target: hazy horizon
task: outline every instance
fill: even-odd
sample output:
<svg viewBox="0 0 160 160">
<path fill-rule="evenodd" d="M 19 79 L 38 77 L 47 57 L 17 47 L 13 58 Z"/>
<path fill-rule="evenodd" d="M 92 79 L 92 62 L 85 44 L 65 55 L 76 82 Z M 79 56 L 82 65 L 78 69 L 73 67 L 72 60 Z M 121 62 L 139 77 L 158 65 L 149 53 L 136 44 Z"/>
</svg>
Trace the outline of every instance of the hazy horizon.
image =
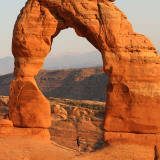
<svg viewBox="0 0 160 160">
<path fill-rule="evenodd" d="M 160 5 L 160 1 L 156 0 L 152 4 L 149 0 L 145 0 L 137 1 L 139 0 L 131 1 L 124 0 L 122 1 L 118 0 L 114 2 L 116 6 L 122 10 L 127 16 L 129 21 L 132 23 L 134 31 L 143 34 L 149 38 L 150 38 L 153 43 L 157 49 L 158 50 L 160 50 L 159 40 L 160 36 L 160 21 L 158 21 L 160 15 L 160 11 L 159 7 Z M 26 1 L 27 0 L 16 0 L 12 1 L 6 0 L 7 1 L 3 1 L 1 6 L 0 7 L 1 28 L 0 33 L 0 44 L 1 42 L 0 50 L 0 58 L 10 56 L 12 56 L 11 49 L 12 33 L 15 22 L 20 10 L 24 5 Z M 53 41 L 52 49 L 50 54 L 54 53 L 54 57 L 61 57 L 65 55 L 79 55 L 85 53 L 92 52 L 96 50 L 85 38 L 79 37 L 78 37 L 73 29 L 68 29 L 61 31 L 61 32 Z M 135 11 L 136 8 L 136 13 Z"/>
</svg>

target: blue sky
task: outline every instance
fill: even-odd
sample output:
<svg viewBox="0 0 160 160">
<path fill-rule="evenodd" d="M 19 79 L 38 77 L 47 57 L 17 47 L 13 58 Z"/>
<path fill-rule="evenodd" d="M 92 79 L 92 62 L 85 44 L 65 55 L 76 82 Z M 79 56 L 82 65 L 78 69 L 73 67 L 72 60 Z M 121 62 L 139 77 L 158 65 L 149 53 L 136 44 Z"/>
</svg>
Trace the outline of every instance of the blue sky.
<svg viewBox="0 0 160 160">
<path fill-rule="evenodd" d="M 160 50 L 160 0 L 156 0 L 152 1 L 148 0 L 119 0 L 115 1 L 115 3 L 116 7 L 117 6 L 127 15 L 128 19 L 132 24 L 135 32 L 137 32 L 145 35 L 151 39 L 151 40 L 158 50 Z M 8 56 L 12 56 L 11 52 L 11 48 L 12 32 L 16 18 L 20 11 L 20 10 L 24 5 L 26 1 L 27 0 L 6 0 L 1 2 L 0 9 L 0 21 L 1 19 L 0 28 L 0 58 Z M 65 54 L 79 54 L 92 51 L 96 49 L 88 42 L 83 38 L 78 37 L 72 29 L 68 29 L 63 31 L 54 39 L 51 52 L 55 54 L 55 56 L 62 56 Z"/>
</svg>

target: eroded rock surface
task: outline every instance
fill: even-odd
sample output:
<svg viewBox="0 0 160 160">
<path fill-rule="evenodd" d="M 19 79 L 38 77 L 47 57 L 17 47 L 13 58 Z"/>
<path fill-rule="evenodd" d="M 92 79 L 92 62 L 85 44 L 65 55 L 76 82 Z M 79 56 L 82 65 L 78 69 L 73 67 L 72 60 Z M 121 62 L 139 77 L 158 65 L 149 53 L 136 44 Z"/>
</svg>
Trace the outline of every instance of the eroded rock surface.
<svg viewBox="0 0 160 160">
<path fill-rule="evenodd" d="M 15 60 L 15 66 L 14 73 L 18 78 L 11 84 L 10 107 L 10 117 L 14 124 L 15 125 L 21 127 L 25 126 L 30 127 L 45 127 L 49 126 L 49 105 L 38 89 L 35 83 L 33 83 L 33 78 L 41 69 L 45 58 L 49 52 L 51 47 L 52 41 L 58 35 L 60 31 L 69 27 L 74 28 L 77 34 L 78 35 L 84 37 L 101 52 L 103 58 L 104 70 L 110 78 L 107 88 L 107 93 L 106 114 L 104 122 L 104 128 L 105 132 L 113 132 L 151 134 L 158 134 L 160 130 L 160 80 L 159 82 L 160 76 L 159 72 L 160 68 L 160 58 L 154 46 L 148 38 L 140 34 L 134 32 L 131 23 L 128 22 L 126 15 L 119 10 L 111 1 L 99 0 L 100 1 L 90 0 L 65 0 L 61 1 L 53 0 L 28 0 L 25 7 L 21 11 L 14 28 L 12 49 Z M 33 85 L 28 91 L 27 87 L 19 92 L 18 86 L 24 83 L 30 83 Z M 29 103 L 29 107 L 25 107 L 24 103 Z M 40 113 L 41 120 L 37 119 Z M 20 78 L 22 83 L 18 82 Z M 108 141 L 106 136 L 104 140 Z M 30 98 L 26 98 L 28 94 Z M 33 117 L 29 115 L 33 113 Z M 41 107 L 43 102 L 45 104 Z"/>
<path fill-rule="evenodd" d="M 10 98 L 11 96 L 9 103 L 10 108 L 9 109 L 9 116 L 12 121 L 13 121 L 14 125 L 15 126 L 20 127 L 47 128 L 49 127 L 51 123 L 50 118 L 50 105 L 48 101 L 39 90 L 34 79 L 35 78 L 20 78 L 20 77 L 15 80 L 12 83 L 10 87 Z"/>
<path fill-rule="evenodd" d="M 8 106 L 8 101 L 9 101 L 7 96 L 0 96 L 0 106 Z"/>
<path fill-rule="evenodd" d="M 13 127 L 13 122 L 7 119 L 1 119 L 0 122 L 0 127 Z"/>
</svg>

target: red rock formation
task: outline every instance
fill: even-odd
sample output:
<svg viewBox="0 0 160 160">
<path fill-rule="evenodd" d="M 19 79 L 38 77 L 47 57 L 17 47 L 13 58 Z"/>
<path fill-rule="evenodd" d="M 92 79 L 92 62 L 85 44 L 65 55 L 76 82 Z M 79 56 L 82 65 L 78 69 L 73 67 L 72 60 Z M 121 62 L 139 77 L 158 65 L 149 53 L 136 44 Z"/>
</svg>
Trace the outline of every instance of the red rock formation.
<svg viewBox="0 0 160 160">
<path fill-rule="evenodd" d="M 104 122 L 104 128 L 105 132 L 120 132 L 148 134 L 155 134 L 159 133 L 160 127 L 160 101 L 160 81 L 159 83 L 160 76 L 159 72 L 160 68 L 160 58 L 155 48 L 149 39 L 146 37 L 133 31 L 132 26 L 128 21 L 126 15 L 119 10 L 112 2 L 105 0 L 89 0 L 65 0 L 61 1 L 57 0 L 28 0 L 25 7 L 21 11 L 16 22 L 13 34 L 13 42 L 12 49 L 15 60 L 15 68 L 14 73 L 17 79 L 11 83 L 10 106 L 10 118 L 13 122 L 15 126 L 24 127 L 41 127 L 45 128 L 49 126 L 49 104 L 38 89 L 33 77 L 37 74 L 42 67 L 45 58 L 50 50 L 53 38 L 57 36 L 60 31 L 69 27 L 74 28 L 77 34 L 78 35 L 84 37 L 101 52 L 103 58 L 104 70 L 110 79 L 107 89 L 107 93 L 106 114 Z M 105 134 L 105 140 L 107 141 L 107 134 Z"/>
<path fill-rule="evenodd" d="M 12 83 L 10 87 L 10 96 L 9 107 L 10 105 L 9 111 L 9 115 L 14 124 L 14 126 L 23 127 L 32 127 L 47 128 L 49 127 L 51 122 L 50 119 L 50 105 L 48 101 L 39 90 L 34 79 L 35 78 L 25 77 L 24 78 L 18 77 L 16 80 L 12 81 Z"/>
<path fill-rule="evenodd" d="M 1 126 L 0 129 L 0 139 L 4 138 L 3 140 L 7 138 L 13 139 L 12 140 L 16 138 L 23 139 L 34 139 L 46 141 L 50 141 L 50 134 L 48 130 L 47 129 L 37 128 L 19 128 L 8 126 Z"/>
<path fill-rule="evenodd" d="M 7 119 L 1 119 L 0 122 L 0 127 L 13 127 L 13 125 L 12 121 L 11 121 Z"/>
</svg>

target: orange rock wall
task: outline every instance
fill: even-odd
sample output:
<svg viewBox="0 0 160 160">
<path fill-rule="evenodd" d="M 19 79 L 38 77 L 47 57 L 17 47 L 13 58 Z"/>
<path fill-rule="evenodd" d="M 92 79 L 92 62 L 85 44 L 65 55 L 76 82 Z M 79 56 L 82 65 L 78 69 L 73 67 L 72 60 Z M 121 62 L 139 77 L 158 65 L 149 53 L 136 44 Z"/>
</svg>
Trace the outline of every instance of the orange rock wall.
<svg viewBox="0 0 160 160">
<path fill-rule="evenodd" d="M 107 141 L 107 137 L 112 132 L 129 133 L 154 134 L 158 134 L 160 129 L 160 72 L 160 58 L 155 48 L 149 39 L 146 37 L 133 31 L 131 23 L 128 22 L 126 15 L 117 8 L 111 1 L 99 0 L 62 0 L 28 0 L 17 19 L 14 30 L 13 35 L 12 51 L 15 58 L 15 65 L 14 74 L 18 78 L 11 83 L 10 103 L 10 113 L 9 111 L 10 118 L 15 126 L 22 127 L 38 127 L 47 128 L 50 124 L 50 117 L 49 104 L 48 102 L 39 90 L 34 80 L 34 76 L 41 70 L 45 58 L 50 51 L 52 42 L 54 43 L 54 38 L 58 35 L 60 31 L 69 27 L 74 28 L 78 36 L 84 37 L 101 52 L 103 60 L 104 70 L 110 79 L 107 88 L 107 92 L 106 113 L 104 121 L 105 141 Z"/>
</svg>

